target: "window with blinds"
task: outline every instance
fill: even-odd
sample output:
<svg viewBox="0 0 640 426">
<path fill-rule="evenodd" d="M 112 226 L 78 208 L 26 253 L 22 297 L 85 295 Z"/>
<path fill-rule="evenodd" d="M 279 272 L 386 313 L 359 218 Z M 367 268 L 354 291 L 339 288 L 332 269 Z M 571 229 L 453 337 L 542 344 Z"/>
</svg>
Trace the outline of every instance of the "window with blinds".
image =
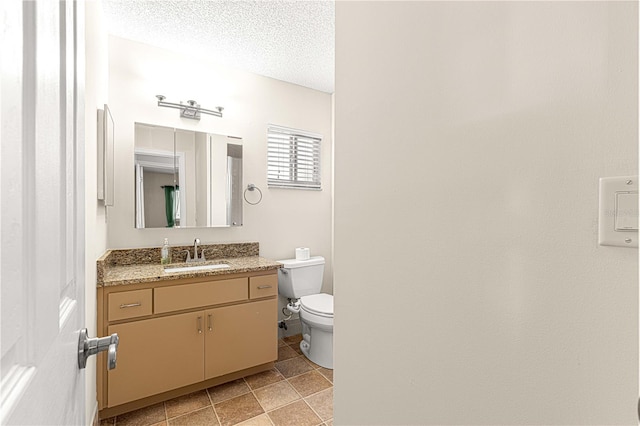
<svg viewBox="0 0 640 426">
<path fill-rule="evenodd" d="M 268 186 L 272 187 L 321 190 L 320 155 L 321 135 L 314 134 L 304 131 L 275 126 L 268 126 Z"/>
</svg>

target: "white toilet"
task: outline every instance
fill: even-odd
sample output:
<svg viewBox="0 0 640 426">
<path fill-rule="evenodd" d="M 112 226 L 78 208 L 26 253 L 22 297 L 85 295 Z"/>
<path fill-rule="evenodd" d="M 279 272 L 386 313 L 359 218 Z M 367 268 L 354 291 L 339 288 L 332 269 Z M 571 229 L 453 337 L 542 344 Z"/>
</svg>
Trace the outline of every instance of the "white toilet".
<svg viewBox="0 0 640 426">
<path fill-rule="evenodd" d="M 322 282 L 325 259 L 319 255 L 305 260 L 288 259 L 277 261 L 285 265 L 278 271 L 278 287 L 280 295 L 292 300 L 286 307 L 291 313 L 299 313 L 302 325 L 302 331 L 303 339 L 300 344 L 300 348 L 305 356 L 316 364 L 326 368 L 333 369 L 333 296 L 328 294 L 320 293 Z"/>
</svg>

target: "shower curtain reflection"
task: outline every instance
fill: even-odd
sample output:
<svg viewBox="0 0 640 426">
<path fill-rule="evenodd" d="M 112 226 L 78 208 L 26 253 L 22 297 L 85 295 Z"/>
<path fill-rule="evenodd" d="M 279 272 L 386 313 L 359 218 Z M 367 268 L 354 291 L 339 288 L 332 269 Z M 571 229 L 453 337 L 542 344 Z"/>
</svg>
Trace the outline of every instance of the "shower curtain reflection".
<svg viewBox="0 0 640 426">
<path fill-rule="evenodd" d="M 165 211 L 167 223 L 166 227 L 172 227 L 179 226 L 179 186 L 167 185 L 162 187 L 164 189 L 165 199 Z"/>
</svg>

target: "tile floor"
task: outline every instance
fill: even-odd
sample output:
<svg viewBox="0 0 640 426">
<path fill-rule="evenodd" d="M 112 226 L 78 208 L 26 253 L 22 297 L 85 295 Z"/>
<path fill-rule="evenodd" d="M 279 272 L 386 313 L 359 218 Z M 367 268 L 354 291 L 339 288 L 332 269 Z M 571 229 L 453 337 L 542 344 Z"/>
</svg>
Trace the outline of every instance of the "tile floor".
<svg viewBox="0 0 640 426">
<path fill-rule="evenodd" d="M 299 346 L 301 335 L 296 335 L 279 340 L 278 359 L 274 369 L 228 383 L 180 397 L 142 409 L 100 421 L 101 426 L 119 426 L 132 425 L 141 426 L 210 425 L 230 426 L 234 425 L 255 426 L 333 426 L 333 370 L 326 369 L 315 364 L 302 355 Z"/>
</svg>

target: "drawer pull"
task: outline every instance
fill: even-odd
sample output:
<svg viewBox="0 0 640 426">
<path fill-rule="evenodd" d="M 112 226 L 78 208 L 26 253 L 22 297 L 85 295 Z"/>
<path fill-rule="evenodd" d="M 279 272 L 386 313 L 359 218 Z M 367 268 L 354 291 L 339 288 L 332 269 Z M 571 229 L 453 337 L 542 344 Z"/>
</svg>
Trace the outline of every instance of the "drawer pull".
<svg viewBox="0 0 640 426">
<path fill-rule="evenodd" d="M 258 289 L 265 289 L 272 288 L 272 286 L 270 285 L 261 285 L 256 288 Z"/>
<path fill-rule="evenodd" d="M 208 314 L 208 330 L 211 331 L 212 331 L 212 314 Z"/>
<path fill-rule="evenodd" d="M 136 302 L 136 303 L 125 304 L 121 304 L 120 307 L 120 309 L 136 307 L 138 307 L 142 305 L 140 302 Z"/>
</svg>

